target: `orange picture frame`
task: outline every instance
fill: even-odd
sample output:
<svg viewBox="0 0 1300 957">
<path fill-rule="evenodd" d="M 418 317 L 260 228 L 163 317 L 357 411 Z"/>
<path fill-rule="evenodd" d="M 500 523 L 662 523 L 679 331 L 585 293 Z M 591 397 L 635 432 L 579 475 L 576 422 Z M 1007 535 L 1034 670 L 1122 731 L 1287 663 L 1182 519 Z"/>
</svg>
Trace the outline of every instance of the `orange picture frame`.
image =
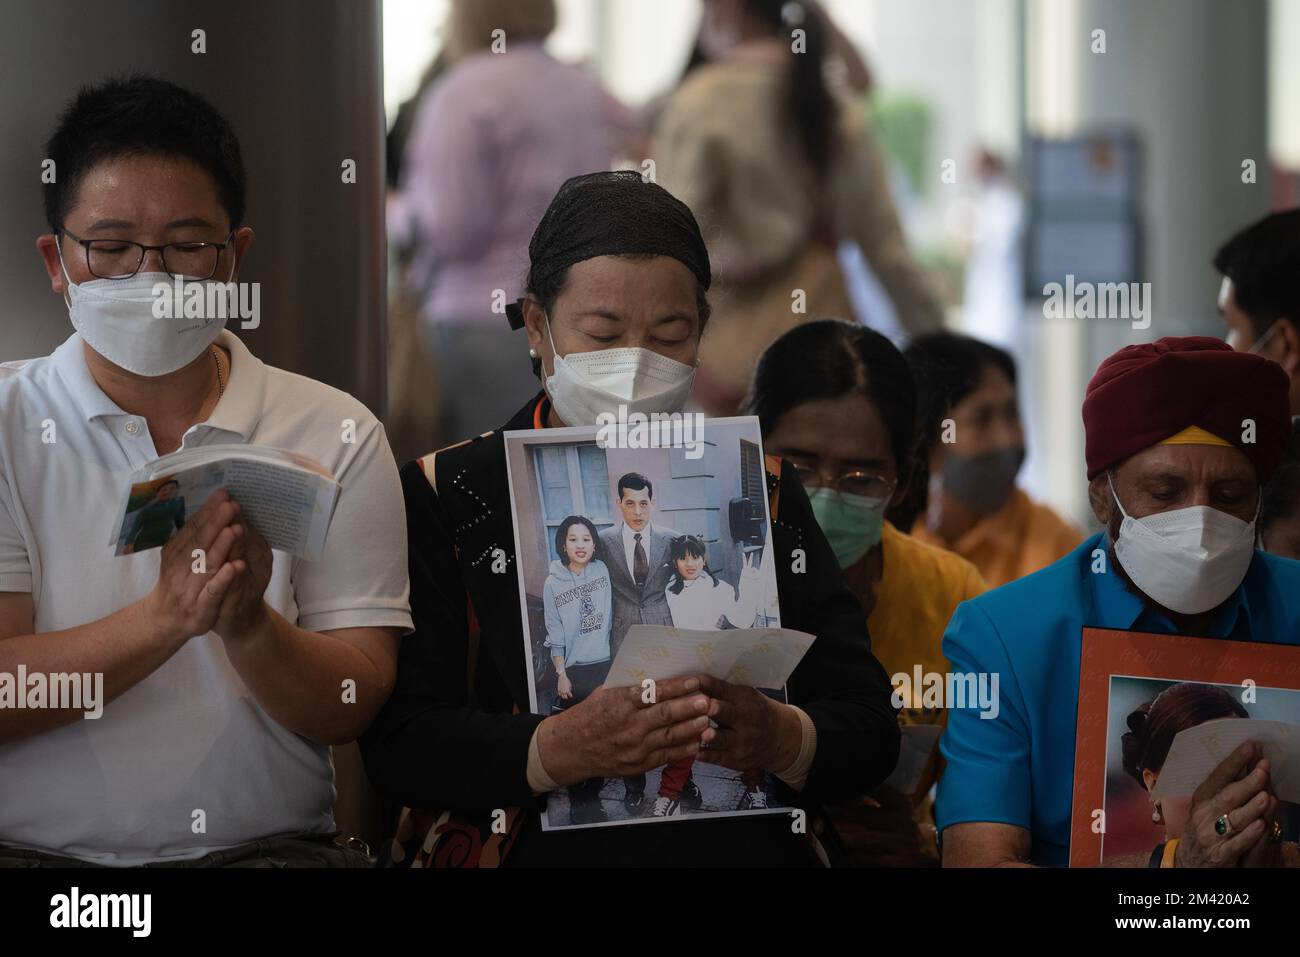
<svg viewBox="0 0 1300 957">
<path fill-rule="evenodd" d="M 1300 646 L 1089 628 L 1082 631 L 1069 857 L 1070 867 L 1094 866 L 1102 862 L 1104 853 L 1109 723 L 1113 677 L 1243 686 L 1250 680 L 1258 687 L 1300 692 Z"/>
</svg>

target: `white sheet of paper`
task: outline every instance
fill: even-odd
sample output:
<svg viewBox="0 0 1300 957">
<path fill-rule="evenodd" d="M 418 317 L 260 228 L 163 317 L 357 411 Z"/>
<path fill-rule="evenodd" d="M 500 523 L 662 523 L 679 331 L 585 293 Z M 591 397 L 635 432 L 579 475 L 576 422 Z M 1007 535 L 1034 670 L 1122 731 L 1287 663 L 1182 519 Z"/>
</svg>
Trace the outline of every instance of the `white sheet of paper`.
<svg viewBox="0 0 1300 957">
<path fill-rule="evenodd" d="M 1154 790 L 1155 797 L 1170 795 L 1191 795 L 1222 760 L 1245 741 L 1252 740 L 1262 743 L 1264 756 L 1270 762 L 1270 788 L 1279 801 L 1300 802 L 1300 726 L 1283 722 L 1257 719 L 1226 718 L 1206 722 L 1179 732 L 1174 739 Z"/>
<path fill-rule="evenodd" d="M 898 762 L 894 770 L 884 784 L 898 793 L 911 796 L 915 794 L 923 773 L 933 753 L 943 727 L 937 724 L 910 724 L 901 726 L 901 741 Z"/>
<path fill-rule="evenodd" d="M 814 640 L 814 635 L 789 629 L 746 629 L 692 630 L 653 625 L 633 625 L 629 629 L 604 682 L 607 687 L 639 686 L 647 677 L 656 681 L 693 674 L 706 674 L 737 684 L 760 688 L 781 689 Z"/>
</svg>

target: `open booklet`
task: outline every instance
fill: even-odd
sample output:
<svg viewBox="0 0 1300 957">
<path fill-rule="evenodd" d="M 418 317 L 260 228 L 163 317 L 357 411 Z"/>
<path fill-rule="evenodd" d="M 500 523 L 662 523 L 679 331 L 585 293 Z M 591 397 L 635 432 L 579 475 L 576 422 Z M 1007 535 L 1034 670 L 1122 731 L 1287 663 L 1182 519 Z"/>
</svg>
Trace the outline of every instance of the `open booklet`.
<svg viewBox="0 0 1300 957">
<path fill-rule="evenodd" d="M 320 557 L 340 488 L 328 469 L 309 457 L 279 449 L 246 445 L 226 444 L 183 449 L 151 461 L 130 476 L 109 542 L 118 556 L 163 546 L 188 518 L 197 513 L 214 491 L 225 487 L 251 525 L 265 538 L 271 548 L 314 560 Z"/>
</svg>

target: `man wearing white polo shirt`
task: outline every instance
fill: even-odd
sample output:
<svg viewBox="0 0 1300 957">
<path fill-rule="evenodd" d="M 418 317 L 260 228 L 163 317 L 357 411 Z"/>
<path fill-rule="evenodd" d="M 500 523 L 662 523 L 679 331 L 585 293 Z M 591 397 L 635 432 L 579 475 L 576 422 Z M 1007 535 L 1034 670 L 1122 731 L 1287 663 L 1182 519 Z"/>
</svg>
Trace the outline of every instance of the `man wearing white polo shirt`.
<svg viewBox="0 0 1300 957">
<path fill-rule="evenodd" d="M 398 474 L 381 425 L 361 403 L 329 386 L 264 365 L 219 321 L 159 319 L 148 291 L 156 280 L 233 280 L 254 235 L 244 224 L 244 172 L 234 131 L 209 103 L 178 87 L 147 76 L 84 89 L 61 118 L 45 154 L 56 161 L 57 182 L 44 187 L 50 233 L 37 240 L 54 292 L 64 297 L 76 332 L 49 356 L 0 366 L 0 676 L 102 675 L 103 716 L 87 718 L 82 707 L 0 707 L 0 866 L 179 864 L 261 866 L 359 866 L 365 859 L 334 844 L 331 745 L 356 739 L 392 689 L 399 636 L 410 630 L 404 513 Z M 117 557 L 107 543 L 126 477 L 143 464 L 177 448 L 233 443 L 284 448 L 310 456 L 331 470 L 342 489 L 321 558 L 314 562 L 273 551 L 225 492 L 218 492 L 163 547 Z M 195 572 L 193 549 L 204 549 L 207 571 Z"/>
</svg>

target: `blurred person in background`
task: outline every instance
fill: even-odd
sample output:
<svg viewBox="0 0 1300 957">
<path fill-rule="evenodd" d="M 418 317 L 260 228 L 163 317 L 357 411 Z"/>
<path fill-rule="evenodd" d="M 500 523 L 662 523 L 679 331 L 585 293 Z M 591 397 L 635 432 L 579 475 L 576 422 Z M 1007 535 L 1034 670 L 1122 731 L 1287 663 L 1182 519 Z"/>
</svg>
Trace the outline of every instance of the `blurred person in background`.
<svg viewBox="0 0 1300 957">
<path fill-rule="evenodd" d="M 522 362 L 504 314 L 505 305 L 521 296 L 531 229 L 560 185 L 572 175 L 611 167 L 635 129 L 635 117 L 583 69 L 554 60 L 542 47 L 557 22 L 554 0 L 452 0 L 447 28 L 449 67 L 430 87 L 414 119 L 400 175 L 399 200 L 389 206 L 395 233 L 408 232 L 413 253 L 408 279 L 421 301 L 422 337 L 436 368 L 445 425 L 440 435 L 427 437 L 425 446 L 480 433 L 502 422 L 527 399 L 530 389 L 515 367 Z"/>
<path fill-rule="evenodd" d="M 387 262 L 387 433 L 396 461 L 406 461 L 424 452 L 431 437 L 441 434 L 443 418 L 441 398 L 432 361 L 423 348 L 419 299 L 405 279 L 414 253 L 412 227 L 399 192 L 406 146 L 419 107 L 427 92 L 450 68 L 453 58 L 445 21 L 439 28 L 442 40 L 437 54 L 424 71 L 413 94 L 401 103 L 390 123 L 385 141 Z"/>
<path fill-rule="evenodd" d="M 986 590 L 976 567 L 952 552 L 926 544 L 895 528 L 884 516 L 890 502 L 902 495 L 916 466 L 916 398 L 911 371 L 905 358 L 885 336 L 863 326 L 839 320 L 819 320 L 796 327 L 778 338 L 759 359 L 745 411 L 759 417 L 766 452 L 787 459 L 798 473 L 819 523 L 865 616 L 873 653 L 890 675 L 949 671 L 941 646 L 942 634 L 958 604 Z M 836 826 L 852 848 L 855 834 L 863 839 L 864 861 L 879 864 L 888 800 L 879 795 L 866 806 L 840 809 Z M 937 753 L 915 790 L 921 835 L 910 850 L 938 858 L 930 802 L 924 797 L 939 773 Z M 943 724 L 945 709 L 923 707 L 919 688 L 904 697 L 901 723 Z"/>
<path fill-rule="evenodd" d="M 990 343 L 1009 348 L 1016 342 L 1024 305 L 1021 241 L 1024 224 L 1024 200 L 1003 159 L 987 149 L 980 148 L 975 157 L 978 187 L 972 211 L 970 243 L 965 269 L 963 307 L 964 328 Z"/>
<path fill-rule="evenodd" d="M 800 0 L 706 0 L 699 44 L 710 61 L 695 68 L 672 95 L 655 130 L 653 155 L 659 181 L 686 202 L 702 223 L 717 274 L 710 332 L 701 345 L 701 368 L 695 384 L 695 400 L 711 414 L 732 414 L 739 407 L 759 354 L 781 334 L 809 317 L 853 314 L 836 250 L 841 240 L 855 242 L 890 297 L 905 328 L 912 334 L 940 329 L 944 310 L 907 247 L 889 192 L 883 160 L 858 111 L 837 100 L 824 75 L 827 30 L 825 16 Z"/>
<path fill-rule="evenodd" d="M 873 89 L 873 78 L 865 59 L 817 0 L 803 0 L 803 6 L 816 18 L 826 35 L 826 78 L 833 87 L 847 97 L 867 97 Z M 641 108 L 640 115 L 643 129 L 653 132 L 674 90 L 686 81 L 687 77 L 697 68 L 714 61 L 709 52 L 711 48 L 705 33 L 706 22 L 702 19 L 697 29 L 687 60 L 677 81 L 671 88 L 653 97 Z"/>
<path fill-rule="evenodd" d="M 964 335 L 940 333 L 916 340 L 904 350 L 916 381 L 926 474 L 913 483 L 912 534 L 920 540 L 953 551 L 974 564 L 991 589 L 1042 568 L 1069 553 L 1085 535 L 1045 505 L 1035 502 L 1015 483 L 1025 456 L 1025 437 L 1018 407 L 1015 360 L 1004 350 Z"/>
<path fill-rule="evenodd" d="M 1289 405 L 1294 424 L 1288 460 L 1264 491 L 1259 521 L 1259 547 L 1283 557 L 1300 558 L 1300 286 L 1295 278 L 1300 274 L 1300 208 L 1272 213 L 1234 235 L 1215 253 L 1214 266 L 1223 276 L 1218 307 L 1228 331 L 1226 338 L 1231 347 L 1277 361 L 1290 378 Z"/>
<path fill-rule="evenodd" d="M 1219 298 L 1219 310 L 1228 330 L 1227 341 L 1234 349 L 1258 354 L 1278 362 L 1290 377 L 1289 406 L 1292 417 L 1300 416 L 1300 282 L 1300 209 L 1291 209 L 1269 215 L 1234 235 L 1219 249 L 1214 258 L 1214 267 L 1224 276 Z"/>
<path fill-rule="evenodd" d="M 1293 419 L 1291 440 L 1287 459 L 1264 489 L 1259 519 L 1259 547 L 1281 557 L 1300 559 L 1300 420 Z"/>
</svg>

